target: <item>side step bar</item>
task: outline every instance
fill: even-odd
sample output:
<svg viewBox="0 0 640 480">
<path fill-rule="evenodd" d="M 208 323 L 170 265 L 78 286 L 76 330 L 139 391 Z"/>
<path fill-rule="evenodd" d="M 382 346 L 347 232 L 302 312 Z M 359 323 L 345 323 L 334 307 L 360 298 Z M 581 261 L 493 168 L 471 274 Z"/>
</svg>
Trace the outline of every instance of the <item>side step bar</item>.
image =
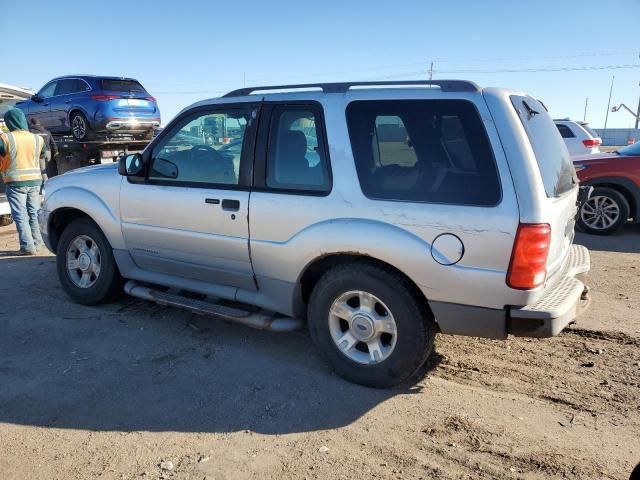
<svg viewBox="0 0 640 480">
<path fill-rule="evenodd" d="M 279 331 L 292 331 L 300 329 L 302 325 L 302 320 L 282 316 L 278 314 L 261 310 L 254 313 L 238 308 L 190 298 L 157 290 L 141 285 L 134 281 L 130 280 L 125 285 L 124 289 L 127 294 L 145 300 L 149 300 L 161 305 L 171 306 L 190 311 L 197 314 L 214 316 L 260 330 Z"/>
</svg>

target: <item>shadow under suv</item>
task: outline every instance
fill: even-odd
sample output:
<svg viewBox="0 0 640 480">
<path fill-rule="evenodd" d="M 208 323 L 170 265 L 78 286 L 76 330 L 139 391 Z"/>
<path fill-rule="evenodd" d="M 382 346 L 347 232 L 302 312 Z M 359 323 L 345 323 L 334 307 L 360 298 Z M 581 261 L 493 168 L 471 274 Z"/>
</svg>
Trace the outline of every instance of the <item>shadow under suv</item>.
<svg viewBox="0 0 640 480">
<path fill-rule="evenodd" d="M 156 101 L 137 80 L 131 78 L 78 75 L 55 78 L 50 81 L 28 100 L 16 104 L 29 118 L 37 118 L 42 125 L 53 133 L 70 133 L 78 140 L 87 140 L 96 135 L 106 135 L 116 133 L 132 134 L 140 138 L 152 139 L 154 130 L 160 126 L 160 114 Z"/>
</svg>

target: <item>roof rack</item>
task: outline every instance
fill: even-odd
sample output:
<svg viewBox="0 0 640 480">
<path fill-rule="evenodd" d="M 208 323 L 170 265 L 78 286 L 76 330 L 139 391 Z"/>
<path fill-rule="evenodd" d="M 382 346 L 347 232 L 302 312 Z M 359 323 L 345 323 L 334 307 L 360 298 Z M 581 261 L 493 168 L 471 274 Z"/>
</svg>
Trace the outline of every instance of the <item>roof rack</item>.
<svg viewBox="0 0 640 480">
<path fill-rule="evenodd" d="M 360 82 L 320 83 L 268 86 L 250 87 L 238 89 L 225 94 L 223 98 L 230 97 L 247 96 L 256 91 L 283 90 L 290 90 L 316 88 L 320 89 L 325 93 L 344 93 L 353 87 L 384 86 L 418 85 L 423 86 L 438 86 L 443 92 L 476 92 L 480 91 L 480 87 L 473 82 L 462 80 L 403 80 L 401 81 L 382 81 Z"/>
</svg>

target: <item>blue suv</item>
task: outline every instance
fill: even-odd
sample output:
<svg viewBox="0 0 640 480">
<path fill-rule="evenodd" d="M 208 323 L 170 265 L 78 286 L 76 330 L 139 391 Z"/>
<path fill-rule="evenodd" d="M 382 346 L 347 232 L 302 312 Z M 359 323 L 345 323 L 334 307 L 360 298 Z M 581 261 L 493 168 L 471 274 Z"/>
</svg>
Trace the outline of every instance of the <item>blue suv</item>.
<svg viewBox="0 0 640 480">
<path fill-rule="evenodd" d="M 96 135 L 110 135 L 116 133 L 131 134 L 138 138 L 152 138 L 154 130 L 160 126 L 160 114 L 156 101 L 137 80 L 129 78 L 82 75 L 74 75 L 55 78 L 49 82 L 28 100 L 16 104 L 26 115 L 28 119 L 35 118 L 46 128 L 53 133 L 72 133 L 77 140 L 87 140 Z"/>
</svg>

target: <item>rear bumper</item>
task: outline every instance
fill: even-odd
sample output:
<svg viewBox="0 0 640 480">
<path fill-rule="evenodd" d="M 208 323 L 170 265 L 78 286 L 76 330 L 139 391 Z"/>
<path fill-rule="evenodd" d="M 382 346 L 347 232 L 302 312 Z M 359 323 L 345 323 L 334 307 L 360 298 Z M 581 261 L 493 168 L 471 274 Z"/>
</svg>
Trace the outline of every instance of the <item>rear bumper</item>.
<svg viewBox="0 0 640 480">
<path fill-rule="evenodd" d="M 579 245 L 573 245 L 563 268 L 563 273 L 552 287 L 536 303 L 522 307 L 508 307 L 504 309 L 492 309 L 468 305 L 464 305 L 441 302 L 428 302 L 442 333 L 500 339 L 505 339 L 509 334 L 526 337 L 550 337 L 556 335 L 586 309 L 590 303 L 588 288 L 580 277 L 590 271 L 590 257 L 587 249 Z"/>
<path fill-rule="evenodd" d="M 105 131 L 112 132 L 140 132 L 154 130 L 160 127 L 160 119 L 156 117 L 147 118 L 141 117 L 135 117 L 131 118 L 110 118 L 107 120 L 92 121 L 90 126 L 93 131 L 101 132 Z"/>
<path fill-rule="evenodd" d="M 556 284 L 537 303 L 520 308 L 510 308 L 508 316 L 508 333 L 518 336 L 535 337 L 548 337 L 556 335 L 588 307 L 590 303 L 587 286 L 577 276 L 587 273 L 590 269 L 590 258 L 588 250 L 584 246 L 573 245 L 570 251 L 564 274 Z"/>
</svg>

